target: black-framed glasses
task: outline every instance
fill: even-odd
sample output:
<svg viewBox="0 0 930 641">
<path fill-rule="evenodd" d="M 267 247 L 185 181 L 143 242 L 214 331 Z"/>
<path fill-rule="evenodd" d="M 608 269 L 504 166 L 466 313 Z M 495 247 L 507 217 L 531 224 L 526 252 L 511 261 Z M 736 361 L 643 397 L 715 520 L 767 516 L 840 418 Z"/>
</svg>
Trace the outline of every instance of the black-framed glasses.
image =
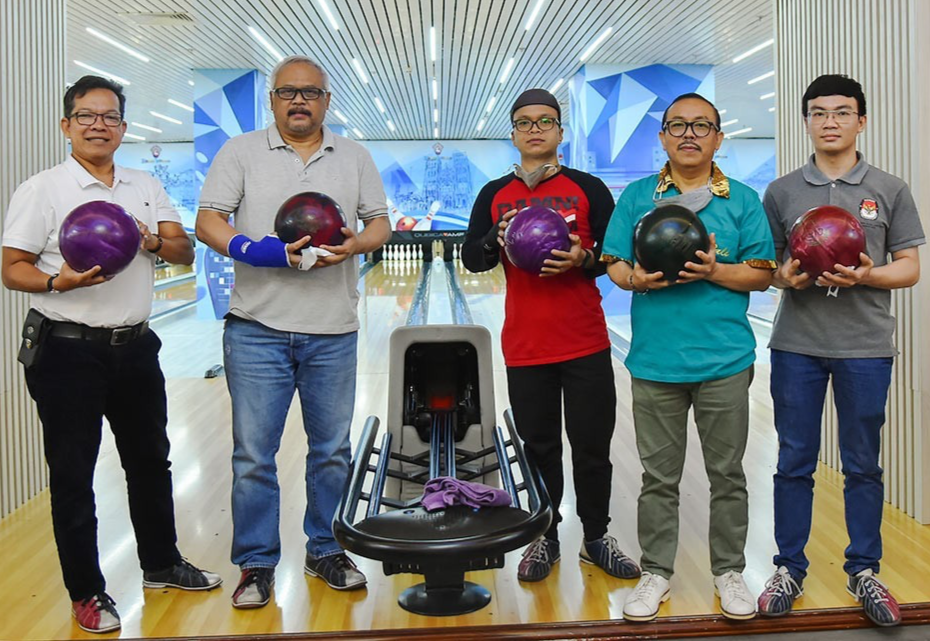
<svg viewBox="0 0 930 641">
<path fill-rule="evenodd" d="M 79 124 L 83 126 L 91 126 L 95 124 L 98 118 L 102 118 L 105 125 L 109 127 L 117 127 L 124 121 L 120 114 L 112 112 L 101 114 L 90 112 L 79 112 L 71 114 L 70 118 L 72 118 Z"/>
<path fill-rule="evenodd" d="M 547 131 L 552 129 L 556 126 L 560 126 L 560 122 L 558 119 L 550 117 L 543 117 L 537 120 L 532 120 L 525 118 L 514 120 L 512 124 L 515 129 L 520 132 L 528 132 L 532 129 L 534 125 L 541 131 Z"/>
<path fill-rule="evenodd" d="M 311 101 L 318 100 L 330 92 L 316 87 L 306 87 L 302 88 L 290 87 L 280 87 L 272 90 L 272 93 L 282 100 L 289 101 L 294 99 L 299 93 L 304 100 Z"/>
<path fill-rule="evenodd" d="M 708 136 L 714 131 L 719 129 L 715 124 L 705 120 L 701 120 L 690 122 L 679 120 L 666 121 L 662 128 L 670 135 L 677 138 L 684 137 L 689 127 L 696 138 L 703 138 Z"/>
<path fill-rule="evenodd" d="M 819 126 L 825 124 L 830 116 L 832 115 L 836 123 L 841 125 L 850 124 L 856 120 L 859 116 L 858 112 L 846 109 L 832 110 L 813 110 L 808 113 L 808 121 L 812 124 Z"/>
</svg>

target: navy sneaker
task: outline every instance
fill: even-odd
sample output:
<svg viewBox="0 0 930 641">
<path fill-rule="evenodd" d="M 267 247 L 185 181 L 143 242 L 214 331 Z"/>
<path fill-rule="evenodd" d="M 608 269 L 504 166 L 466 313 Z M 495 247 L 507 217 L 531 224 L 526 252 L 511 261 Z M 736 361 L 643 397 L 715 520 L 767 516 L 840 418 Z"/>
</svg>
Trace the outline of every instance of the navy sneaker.
<svg viewBox="0 0 930 641">
<path fill-rule="evenodd" d="M 362 588 L 368 583 L 365 576 L 344 552 L 315 559 L 307 555 L 305 561 L 305 572 L 309 575 L 321 578 L 332 588 L 338 590 L 350 590 Z"/>
<path fill-rule="evenodd" d="M 232 597 L 232 606 L 240 609 L 249 609 L 262 607 L 269 602 L 275 579 L 274 568 L 256 567 L 243 570 L 237 587 Z"/>
<path fill-rule="evenodd" d="M 640 577 L 642 573 L 636 562 L 622 552 L 617 541 L 614 537 L 608 535 L 594 541 L 584 541 L 579 555 L 582 562 L 596 565 L 612 576 L 624 579 L 631 579 Z"/>
<path fill-rule="evenodd" d="M 179 563 L 163 570 L 143 572 L 143 588 L 175 588 L 194 591 L 210 590 L 218 586 L 222 583 L 221 577 L 214 573 L 202 570 L 189 563 L 186 559 L 182 559 Z"/>
<path fill-rule="evenodd" d="M 531 582 L 539 581 L 545 578 L 550 574 L 553 567 L 560 559 L 560 544 L 558 540 L 546 538 L 540 538 L 533 542 L 525 549 L 521 562 L 519 563 L 517 576 L 520 581 Z"/>
<path fill-rule="evenodd" d="M 901 617 L 899 605 L 888 589 L 873 573 L 871 569 L 866 569 L 848 578 L 847 589 L 849 594 L 862 603 L 864 611 L 867 617 L 878 626 L 887 627 L 899 625 L 901 621 Z"/>
<path fill-rule="evenodd" d="M 803 595 L 802 583 L 804 579 L 797 579 L 791 575 L 787 567 L 781 565 L 772 577 L 766 582 L 765 587 L 758 599 L 758 610 L 761 615 L 774 617 L 786 615 L 791 611 L 795 600 Z"/>
</svg>

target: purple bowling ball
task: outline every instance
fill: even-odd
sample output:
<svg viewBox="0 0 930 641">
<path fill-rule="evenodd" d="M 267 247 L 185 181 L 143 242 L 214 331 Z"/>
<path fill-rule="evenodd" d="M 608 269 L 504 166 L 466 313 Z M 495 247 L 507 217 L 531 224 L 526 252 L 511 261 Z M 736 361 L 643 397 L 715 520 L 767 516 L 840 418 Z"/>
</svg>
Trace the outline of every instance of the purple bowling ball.
<svg viewBox="0 0 930 641">
<path fill-rule="evenodd" d="M 537 205 L 533 205 L 520 210 L 509 222 L 504 234 L 505 250 L 508 258 L 516 267 L 537 276 L 544 266 L 545 259 L 553 259 L 552 250 L 568 251 L 571 245 L 569 228 L 563 217 L 548 207 Z"/>
<path fill-rule="evenodd" d="M 73 209 L 64 220 L 59 231 L 59 248 L 66 262 L 75 270 L 81 272 L 87 271 L 97 265 L 101 266 L 100 275 L 107 277 L 114 276 L 129 265 L 138 252 L 141 240 L 139 228 L 134 218 L 119 205 L 104 201 L 90 201 Z"/>
</svg>

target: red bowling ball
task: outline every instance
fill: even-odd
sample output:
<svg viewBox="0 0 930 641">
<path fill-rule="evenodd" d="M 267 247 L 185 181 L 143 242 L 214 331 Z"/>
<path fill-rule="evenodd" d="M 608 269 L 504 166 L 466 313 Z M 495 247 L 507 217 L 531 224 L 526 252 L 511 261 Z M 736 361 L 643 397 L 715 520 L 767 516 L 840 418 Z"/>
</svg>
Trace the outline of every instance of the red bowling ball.
<svg viewBox="0 0 930 641">
<path fill-rule="evenodd" d="M 395 231 L 409 231 L 413 229 L 417 222 L 416 219 L 409 216 L 404 216 L 398 220 L 395 227 Z"/>
<path fill-rule="evenodd" d="M 59 246 L 61 253 L 68 265 L 77 271 L 84 272 L 97 265 L 101 267 L 100 276 L 112 277 L 126 268 L 132 261 L 140 249 L 141 236 L 136 220 L 118 204 L 99 200 L 85 203 L 74 208 L 64 220 L 59 231 Z"/>
<path fill-rule="evenodd" d="M 836 273 L 835 264 L 856 268 L 860 263 L 860 253 L 865 252 L 866 246 L 865 233 L 859 221 L 847 211 L 831 204 L 812 208 L 801 216 L 792 227 L 789 234 L 789 251 L 792 258 L 800 260 L 800 270 L 816 278 L 824 272 Z"/>
<path fill-rule="evenodd" d="M 569 236 L 570 231 L 563 217 L 548 207 L 533 205 L 520 210 L 509 222 L 504 234 L 505 250 L 508 259 L 518 268 L 534 275 L 539 275 L 546 259 L 553 259 L 552 250 L 568 251 L 571 247 Z"/>
<path fill-rule="evenodd" d="M 310 245 L 317 247 L 324 245 L 335 246 L 343 244 L 345 237 L 341 229 L 348 224 L 339 204 L 327 195 L 317 192 L 303 192 L 291 197 L 283 203 L 276 214 L 274 228 L 279 238 L 286 243 L 293 243 L 307 235 L 311 237 Z"/>
</svg>

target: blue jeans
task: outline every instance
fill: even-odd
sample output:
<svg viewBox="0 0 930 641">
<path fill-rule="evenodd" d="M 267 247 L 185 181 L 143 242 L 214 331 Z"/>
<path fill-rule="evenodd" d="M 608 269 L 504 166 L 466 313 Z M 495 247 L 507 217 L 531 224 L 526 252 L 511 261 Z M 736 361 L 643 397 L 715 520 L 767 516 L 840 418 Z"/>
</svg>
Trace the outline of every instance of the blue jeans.
<svg viewBox="0 0 930 641">
<path fill-rule="evenodd" d="M 281 549 L 279 529 L 280 497 L 275 456 L 279 449 L 286 416 L 296 390 L 299 395 L 309 450 L 306 462 L 306 507 L 304 521 L 308 555 L 318 558 L 343 552 L 332 533 L 332 521 L 347 478 L 350 458 L 350 429 L 355 401 L 357 332 L 333 335 L 291 333 L 274 330 L 258 323 L 233 318 L 227 320 L 224 333 L 224 364 L 231 399 L 234 437 L 232 507 L 234 529 L 231 560 L 242 569 L 257 567 L 275 567 L 280 559 Z"/>
<path fill-rule="evenodd" d="M 803 551 L 810 535 L 814 479 L 820 445 L 822 412 L 828 380 L 831 376 L 838 419 L 838 432 L 842 469 L 845 479 L 844 496 L 846 525 L 850 543 L 845 552 L 844 570 L 851 575 L 870 568 L 877 574 L 882 553 L 881 528 L 883 501 L 883 471 L 879 464 L 881 433 L 885 420 L 885 406 L 890 382 L 893 358 L 822 358 L 771 349 L 771 392 L 773 399 L 775 424 L 779 439 L 779 455 L 774 487 L 775 537 L 779 552 L 774 558 L 775 566 L 786 566 L 794 577 L 804 578 L 809 562 Z"/>
</svg>

